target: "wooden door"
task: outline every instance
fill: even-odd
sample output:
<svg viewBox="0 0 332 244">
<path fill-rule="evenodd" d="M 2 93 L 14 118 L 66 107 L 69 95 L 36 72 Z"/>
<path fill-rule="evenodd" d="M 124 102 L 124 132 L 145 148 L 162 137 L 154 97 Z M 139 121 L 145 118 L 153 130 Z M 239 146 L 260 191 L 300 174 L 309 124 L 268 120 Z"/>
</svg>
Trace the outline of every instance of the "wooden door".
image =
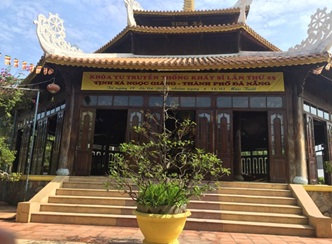
<svg viewBox="0 0 332 244">
<path fill-rule="evenodd" d="M 197 148 L 204 149 L 206 152 L 210 152 L 214 153 L 215 147 L 214 149 L 213 130 L 213 115 L 212 111 L 206 111 L 198 110 L 197 113 L 196 123 L 197 123 L 195 135 L 195 140 L 196 146 Z"/>
<path fill-rule="evenodd" d="M 287 166 L 286 143 L 286 125 L 285 123 L 286 119 L 284 113 L 279 111 L 277 112 L 268 112 L 269 119 L 268 123 L 269 127 L 269 164 L 270 182 L 287 182 Z"/>
<path fill-rule="evenodd" d="M 60 152 L 60 148 L 62 133 L 63 121 L 64 115 L 64 111 L 60 111 L 57 115 L 57 121 L 55 133 L 55 140 L 53 146 L 51 162 L 50 169 L 50 174 L 56 174 L 56 170 L 57 171 Z"/>
<path fill-rule="evenodd" d="M 233 119 L 232 112 L 230 111 L 217 111 L 216 118 L 216 152 L 218 156 L 222 161 L 223 163 L 223 167 L 231 169 L 232 176 L 233 174 L 234 176 L 233 168 L 234 170 L 233 163 L 233 127 L 232 129 Z M 231 175 L 229 176 L 225 176 L 221 179 L 231 180 Z"/>
<path fill-rule="evenodd" d="M 91 109 L 81 109 L 79 124 L 75 155 L 75 162 L 74 171 L 75 175 L 81 175 L 85 176 L 90 175 L 91 164 L 94 134 L 95 114 L 95 110 Z"/>
<path fill-rule="evenodd" d="M 133 109 L 129 109 L 131 110 L 128 110 L 127 127 L 127 134 L 126 132 L 127 138 L 127 142 L 129 142 L 133 140 L 137 142 L 142 142 L 143 139 L 141 135 L 135 132 L 136 131 L 132 128 L 136 126 L 141 126 L 144 120 L 144 116 L 141 110 L 137 109 L 138 110 Z"/>
<path fill-rule="evenodd" d="M 305 116 L 306 142 L 306 154 L 309 177 L 309 183 L 312 184 L 316 184 L 318 181 L 318 175 L 316 161 L 315 145 L 314 126 L 314 122 L 313 117 L 307 114 Z"/>
<path fill-rule="evenodd" d="M 331 161 L 332 159 L 332 125 L 331 123 L 327 123 L 327 147 L 325 153 L 327 154 L 325 158 L 325 160 L 327 160 Z"/>
<path fill-rule="evenodd" d="M 45 148 L 47 136 L 48 119 L 44 117 L 44 119 L 38 121 L 36 132 L 35 144 L 33 156 L 33 162 L 31 166 L 32 166 L 31 173 L 39 175 L 43 173 L 42 170 L 43 163 L 44 159 Z"/>
</svg>

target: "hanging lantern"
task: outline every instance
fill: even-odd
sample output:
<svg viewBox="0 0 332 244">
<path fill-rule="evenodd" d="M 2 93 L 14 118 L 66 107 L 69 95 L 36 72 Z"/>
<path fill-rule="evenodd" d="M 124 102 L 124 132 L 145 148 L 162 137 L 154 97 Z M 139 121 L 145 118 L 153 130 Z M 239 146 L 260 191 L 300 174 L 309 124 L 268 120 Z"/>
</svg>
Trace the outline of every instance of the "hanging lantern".
<svg viewBox="0 0 332 244">
<path fill-rule="evenodd" d="M 42 68 L 42 66 L 37 66 L 36 69 L 36 74 L 39 74 L 41 72 Z"/>
<path fill-rule="evenodd" d="M 60 86 L 54 83 L 52 83 L 47 86 L 47 90 L 52 94 L 55 94 L 60 91 Z"/>
<path fill-rule="evenodd" d="M 47 75 L 48 71 L 48 69 L 49 68 L 45 67 L 43 69 L 43 74 L 46 75 Z"/>
<path fill-rule="evenodd" d="M 50 68 L 48 70 L 48 75 L 50 75 L 54 73 L 54 69 Z"/>
<path fill-rule="evenodd" d="M 33 72 L 35 68 L 33 63 L 30 63 L 29 70 L 31 72 Z"/>
</svg>

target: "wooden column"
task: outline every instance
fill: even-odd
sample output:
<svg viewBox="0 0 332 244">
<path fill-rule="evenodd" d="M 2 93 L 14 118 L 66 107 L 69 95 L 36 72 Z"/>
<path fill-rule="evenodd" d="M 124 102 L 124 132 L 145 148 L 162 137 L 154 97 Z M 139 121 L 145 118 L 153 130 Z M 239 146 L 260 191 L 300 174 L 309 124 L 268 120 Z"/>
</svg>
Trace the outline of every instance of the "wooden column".
<svg viewBox="0 0 332 244">
<path fill-rule="evenodd" d="M 303 78 L 296 81 L 298 82 L 294 82 L 292 95 L 294 116 L 293 114 L 294 122 L 294 135 L 295 159 L 296 175 L 293 180 L 293 183 L 302 184 L 308 184 L 308 177 L 306 159 L 305 135 L 305 128 L 303 114 L 303 101 L 302 92 L 305 81 L 307 78 L 307 72 L 299 76 Z M 296 76 L 294 74 L 293 78 Z"/>
<path fill-rule="evenodd" d="M 242 171 L 241 152 L 241 116 L 239 116 L 235 122 L 235 136 L 234 155 L 234 179 L 237 180 L 243 181 L 244 179 L 242 175 Z"/>
<path fill-rule="evenodd" d="M 58 169 L 56 173 L 58 175 L 69 175 L 73 168 L 74 162 L 74 153 L 76 133 L 75 128 L 76 128 L 74 123 L 75 117 L 75 101 L 76 94 L 75 91 L 75 78 L 77 73 L 72 67 L 70 71 L 65 68 L 61 71 L 66 85 L 66 106 L 63 119 L 63 123 L 61 143 L 59 159 Z"/>
</svg>

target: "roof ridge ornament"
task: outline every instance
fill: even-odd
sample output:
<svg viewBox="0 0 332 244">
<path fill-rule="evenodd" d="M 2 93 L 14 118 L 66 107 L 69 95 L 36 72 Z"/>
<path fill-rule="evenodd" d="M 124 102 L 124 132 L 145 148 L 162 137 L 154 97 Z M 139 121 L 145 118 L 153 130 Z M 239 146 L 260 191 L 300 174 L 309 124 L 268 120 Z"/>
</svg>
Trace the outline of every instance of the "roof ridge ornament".
<svg viewBox="0 0 332 244">
<path fill-rule="evenodd" d="M 60 54 L 65 54 L 69 52 L 72 53 L 82 53 L 82 50 L 79 49 L 77 45 L 72 45 L 68 42 L 65 41 L 66 33 L 65 34 L 64 21 L 59 18 L 58 14 L 49 13 L 49 17 L 47 18 L 43 15 L 39 13 L 37 20 L 33 21 L 37 26 L 36 30 L 39 41 L 42 48 L 45 53 Z"/>
<path fill-rule="evenodd" d="M 135 26 L 137 25 L 135 20 L 133 11 L 136 10 L 143 10 L 143 9 L 139 3 L 138 1 L 134 0 L 124 0 L 125 5 L 127 10 L 127 25 L 130 26 Z"/>
<path fill-rule="evenodd" d="M 184 0 L 184 4 L 183 11 L 194 11 L 195 9 L 195 1 L 193 0 Z"/>
<path fill-rule="evenodd" d="M 245 24 L 246 22 L 246 0 L 240 0 L 240 14 L 238 19 L 238 23 L 242 23 Z"/>
<path fill-rule="evenodd" d="M 234 8 L 241 8 L 243 1 L 243 0 L 238 0 L 233 7 Z M 247 7 L 251 5 L 253 1 L 254 0 L 244 0 L 245 3 L 245 7 Z"/>
<path fill-rule="evenodd" d="M 307 34 L 308 32 L 308 37 L 300 43 L 289 49 L 287 52 L 308 52 L 312 53 L 329 51 L 332 46 L 332 10 L 329 14 L 326 12 L 327 8 L 322 9 L 317 9 L 316 13 L 311 16 L 311 21 L 308 27 Z"/>
</svg>

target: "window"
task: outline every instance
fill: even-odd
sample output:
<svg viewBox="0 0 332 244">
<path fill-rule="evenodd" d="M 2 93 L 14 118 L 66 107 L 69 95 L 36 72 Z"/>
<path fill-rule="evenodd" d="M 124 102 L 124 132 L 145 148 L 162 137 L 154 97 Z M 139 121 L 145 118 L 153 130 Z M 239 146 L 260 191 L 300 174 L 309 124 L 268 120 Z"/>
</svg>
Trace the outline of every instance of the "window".
<svg viewBox="0 0 332 244">
<path fill-rule="evenodd" d="M 111 106 L 113 101 L 113 96 L 99 96 L 98 99 L 98 105 L 101 106 Z"/>
<path fill-rule="evenodd" d="M 282 101 L 282 97 L 267 97 L 267 108 L 281 108 L 283 106 Z"/>
<path fill-rule="evenodd" d="M 232 97 L 217 97 L 217 107 L 224 108 L 231 108 L 232 106 Z"/>
<path fill-rule="evenodd" d="M 266 108 L 266 97 L 250 97 L 250 107 L 253 108 Z"/>
<path fill-rule="evenodd" d="M 249 104 L 248 103 L 248 97 L 233 97 L 233 108 L 248 108 Z"/>
<path fill-rule="evenodd" d="M 130 96 L 129 99 L 129 106 L 142 106 L 143 104 L 143 97 L 141 96 Z"/>
</svg>

